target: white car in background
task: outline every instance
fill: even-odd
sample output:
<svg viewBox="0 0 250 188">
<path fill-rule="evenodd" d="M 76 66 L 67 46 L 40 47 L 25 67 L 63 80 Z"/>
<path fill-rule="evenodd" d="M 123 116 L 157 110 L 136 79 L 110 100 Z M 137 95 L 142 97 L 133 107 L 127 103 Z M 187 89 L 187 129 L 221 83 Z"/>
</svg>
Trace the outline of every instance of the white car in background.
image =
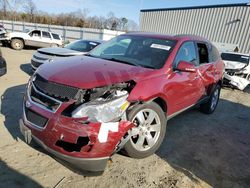
<svg viewBox="0 0 250 188">
<path fill-rule="evenodd" d="M 249 54 L 245 54 L 232 52 L 223 52 L 221 55 L 223 62 L 224 60 L 225 66 L 225 72 L 223 81 L 224 85 L 227 85 L 232 87 L 236 87 L 237 89 L 244 90 L 250 83 L 250 58 Z"/>
<path fill-rule="evenodd" d="M 24 48 L 25 46 L 42 47 L 58 47 L 63 45 L 63 41 L 61 36 L 55 33 L 53 33 L 46 31 L 35 29 L 37 30 L 33 30 L 24 32 L 11 32 L 6 34 L 6 36 L 5 41 L 9 43 L 10 43 L 11 47 L 16 50 L 20 50 Z"/>
</svg>

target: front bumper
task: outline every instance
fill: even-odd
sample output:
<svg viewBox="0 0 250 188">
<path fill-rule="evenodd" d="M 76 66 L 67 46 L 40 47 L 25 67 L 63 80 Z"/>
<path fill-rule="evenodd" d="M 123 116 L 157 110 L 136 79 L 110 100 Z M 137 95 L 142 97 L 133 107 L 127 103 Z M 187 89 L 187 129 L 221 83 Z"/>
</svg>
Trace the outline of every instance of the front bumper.
<svg viewBox="0 0 250 188">
<path fill-rule="evenodd" d="M 32 139 L 41 146 L 48 152 L 52 155 L 61 160 L 63 163 L 71 168 L 80 172 L 100 172 L 104 171 L 105 168 L 109 157 L 93 158 L 80 158 L 68 156 L 58 152 L 52 149 L 43 143 L 43 141 L 42 141 L 33 135 L 32 134 L 31 129 L 30 129 L 26 126 L 25 125 L 22 119 L 20 119 L 19 122 L 20 131 L 23 135 L 25 137 L 25 141 L 29 143 Z"/>
<path fill-rule="evenodd" d="M 23 113 L 23 117 L 20 121 L 20 129 L 25 138 L 26 143 L 30 143 L 31 139 L 39 143 L 46 150 L 53 155 L 65 162 L 67 167 L 69 164 L 75 169 L 82 172 L 88 171 L 93 172 L 104 171 L 107 161 L 114 152 L 123 137 L 127 132 L 130 129 L 135 125 L 128 121 L 124 121 L 113 123 L 107 123 L 105 124 L 97 122 L 95 123 L 86 121 L 86 119 L 79 119 L 63 116 L 62 113 L 71 103 L 70 102 L 62 103 L 56 111 L 51 111 L 33 101 L 27 93 L 24 98 Z M 43 123 L 43 127 L 37 125 L 37 119 L 43 120 L 47 120 L 47 122 Z M 117 130 L 112 129 L 112 126 L 117 126 Z"/>
</svg>

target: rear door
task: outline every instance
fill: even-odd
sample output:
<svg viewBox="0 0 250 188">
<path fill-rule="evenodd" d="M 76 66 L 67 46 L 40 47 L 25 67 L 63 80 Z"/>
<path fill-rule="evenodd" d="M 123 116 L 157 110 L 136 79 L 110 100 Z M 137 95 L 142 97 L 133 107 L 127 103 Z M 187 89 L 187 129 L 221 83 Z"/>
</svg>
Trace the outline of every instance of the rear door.
<svg viewBox="0 0 250 188">
<path fill-rule="evenodd" d="M 205 88 L 205 94 L 203 95 L 209 95 L 209 92 L 212 87 L 216 81 L 215 77 L 216 71 L 216 63 L 209 55 L 211 50 L 211 46 L 208 44 L 204 42 L 197 42 L 196 45 L 197 45 L 198 59 L 199 66 L 197 68 L 198 73 L 201 80 L 204 88 Z"/>
<path fill-rule="evenodd" d="M 53 41 L 52 42 L 52 37 L 50 33 L 46 31 L 42 31 L 42 47 L 50 47 Z"/>
</svg>

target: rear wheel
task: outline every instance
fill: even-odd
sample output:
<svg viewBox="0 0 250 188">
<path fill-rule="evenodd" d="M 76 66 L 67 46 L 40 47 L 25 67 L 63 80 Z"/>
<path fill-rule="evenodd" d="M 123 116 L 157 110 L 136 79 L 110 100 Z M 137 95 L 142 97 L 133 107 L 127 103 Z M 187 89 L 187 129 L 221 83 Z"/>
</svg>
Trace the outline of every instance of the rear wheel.
<svg viewBox="0 0 250 188">
<path fill-rule="evenodd" d="M 11 47 L 16 50 L 22 50 L 24 48 L 24 44 L 23 40 L 19 39 L 12 39 L 11 42 Z"/>
<path fill-rule="evenodd" d="M 128 119 L 134 123 L 136 127 L 132 128 L 128 133 L 130 138 L 128 142 L 125 144 L 124 148 L 127 155 L 134 158 L 143 158 L 148 156 L 154 153 L 160 146 L 164 138 L 166 130 L 166 118 L 164 113 L 160 106 L 153 102 L 138 105 L 131 110 L 128 115 Z"/>
<path fill-rule="evenodd" d="M 201 103 L 200 109 L 203 113 L 210 114 L 212 114 L 215 110 L 217 106 L 219 100 L 221 87 L 219 86 L 221 85 L 217 85 L 213 91 L 209 99 L 206 103 L 202 104 Z"/>
</svg>

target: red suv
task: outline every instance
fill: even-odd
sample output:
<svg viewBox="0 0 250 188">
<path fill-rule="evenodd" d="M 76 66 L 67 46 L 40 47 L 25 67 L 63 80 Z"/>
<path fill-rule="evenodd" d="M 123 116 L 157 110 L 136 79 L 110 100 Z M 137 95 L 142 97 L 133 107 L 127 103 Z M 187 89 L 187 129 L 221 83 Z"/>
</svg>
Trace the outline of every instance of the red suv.
<svg viewBox="0 0 250 188">
<path fill-rule="evenodd" d="M 58 60 L 58 62 L 48 63 L 40 67 L 31 78 L 28 84 L 23 106 L 23 117 L 20 121 L 20 129 L 28 143 L 33 139 L 40 144 L 50 153 L 78 170 L 93 171 L 104 171 L 108 158 L 121 149 L 130 157 L 143 158 L 153 154 L 159 147 L 163 141 L 168 120 L 178 114 L 195 106 L 199 106 L 202 112 L 210 114 L 215 111 L 219 98 L 221 86 L 224 64 L 217 49 L 208 41 L 200 37 L 183 35 L 173 36 L 139 33 L 132 33 L 119 36 L 96 48 L 86 56 L 72 57 Z"/>
</svg>

